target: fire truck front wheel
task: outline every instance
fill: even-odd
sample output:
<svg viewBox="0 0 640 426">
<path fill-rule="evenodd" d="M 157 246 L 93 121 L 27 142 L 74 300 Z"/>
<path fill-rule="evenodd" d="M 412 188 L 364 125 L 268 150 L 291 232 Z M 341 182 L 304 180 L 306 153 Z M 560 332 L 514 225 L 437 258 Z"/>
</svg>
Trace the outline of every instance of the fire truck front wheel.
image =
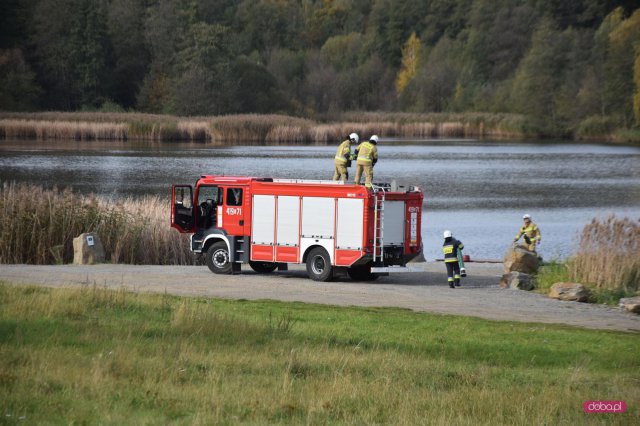
<svg viewBox="0 0 640 426">
<path fill-rule="evenodd" d="M 306 267 L 309 277 L 315 281 L 321 281 L 325 282 L 330 280 L 332 276 L 332 267 L 329 255 L 325 249 L 321 247 L 313 248 L 307 257 Z"/>
<path fill-rule="evenodd" d="M 206 263 L 211 271 L 217 274 L 231 274 L 232 266 L 230 259 L 228 247 L 224 241 L 218 241 L 210 246 L 206 253 Z"/>
</svg>

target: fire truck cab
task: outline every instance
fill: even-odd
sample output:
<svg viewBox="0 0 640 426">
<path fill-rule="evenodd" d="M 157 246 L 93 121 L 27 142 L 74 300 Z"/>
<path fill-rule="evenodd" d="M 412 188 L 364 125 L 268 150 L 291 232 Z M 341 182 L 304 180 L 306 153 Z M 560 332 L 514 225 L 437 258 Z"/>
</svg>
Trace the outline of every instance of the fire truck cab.
<svg viewBox="0 0 640 426">
<path fill-rule="evenodd" d="M 191 234 L 191 251 L 205 256 L 206 264 L 212 272 L 219 274 L 239 273 L 242 264 L 248 264 L 257 273 L 269 273 L 278 268 L 285 269 L 287 264 L 305 264 L 309 277 L 317 281 L 329 281 L 337 269 L 343 268 L 354 280 L 371 280 L 377 277 L 370 268 L 405 264 L 422 253 L 421 222 L 423 195 L 418 188 L 393 187 L 387 184 L 374 184 L 373 188 L 330 181 L 283 179 L 204 175 L 193 185 L 174 185 L 172 189 L 171 226 L 180 232 Z"/>
</svg>

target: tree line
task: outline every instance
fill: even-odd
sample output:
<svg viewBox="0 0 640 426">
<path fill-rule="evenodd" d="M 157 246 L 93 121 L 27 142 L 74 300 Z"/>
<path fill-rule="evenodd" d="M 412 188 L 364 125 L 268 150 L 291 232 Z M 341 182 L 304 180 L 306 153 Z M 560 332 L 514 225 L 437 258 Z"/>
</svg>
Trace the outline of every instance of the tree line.
<svg viewBox="0 0 640 426">
<path fill-rule="evenodd" d="M 635 0 L 191 0 L 3 0 L 0 10 L 0 109 L 16 111 L 41 110 L 130 110 L 181 115 L 215 115 L 233 113 L 281 113 L 310 117 L 353 111 L 462 112 L 515 112 L 531 117 L 533 123 L 553 135 L 579 126 L 632 127 L 640 124 L 640 8 Z"/>
</svg>

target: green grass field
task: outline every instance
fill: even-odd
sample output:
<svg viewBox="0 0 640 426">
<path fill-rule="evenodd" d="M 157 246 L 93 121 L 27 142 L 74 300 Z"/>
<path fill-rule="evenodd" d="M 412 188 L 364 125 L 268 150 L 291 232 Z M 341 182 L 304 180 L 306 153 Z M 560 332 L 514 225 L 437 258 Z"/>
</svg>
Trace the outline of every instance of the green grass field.
<svg viewBox="0 0 640 426">
<path fill-rule="evenodd" d="M 637 424 L 640 420 L 640 335 L 545 325 L 488 321 L 473 318 L 425 314 L 396 309 L 341 308 L 298 303 L 234 301 L 141 294 L 90 287 L 79 289 L 56 289 L 0 284 L 0 424 L 62 423 L 67 424 L 238 424 L 292 423 L 319 424 L 539 424 Z M 630 408 L 626 414 L 583 414 L 583 401 L 598 400 L 625 400 Z"/>
</svg>

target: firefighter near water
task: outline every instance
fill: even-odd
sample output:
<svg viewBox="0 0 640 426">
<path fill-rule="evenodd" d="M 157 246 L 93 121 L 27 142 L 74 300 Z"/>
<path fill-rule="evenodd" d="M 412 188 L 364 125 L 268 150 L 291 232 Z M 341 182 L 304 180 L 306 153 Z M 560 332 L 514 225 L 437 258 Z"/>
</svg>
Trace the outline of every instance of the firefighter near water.
<svg viewBox="0 0 640 426">
<path fill-rule="evenodd" d="M 526 248 L 530 251 L 535 252 L 536 250 L 536 245 L 539 245 L 541 242 L 541 234 L 539 229 L 536 224 L 532 222 L 531 215 L 527 214 L 523 214 L 523 226 L 519 230 L 514 239 L 513 244 L 517 243 L 522 236 L 526 244 Z"/>
<path fill-rule="evenodd" d="M 444 240 L 443 246 L 444 260 L 447 269 L 448 283 L 450 288 L 454 288 L 461 285 L 460 284 L 461 277 L 467 276 L 464 267 L 463 258 L 461 252 L 464 247 L 463 243 L 455 238 L 450 230 L 445 230 L 443 234 Z"/>
<path fill-rule="evenodd" d="M 422 254 L 421 228 L 423 193 L 415 186 L 404 187 L 393 184 L 373 184 L 369 187 L 330 181 L 220 176 L 204 175 L 194 185 L 174 185 L 172 189 L 171 226 L 183 233 L 191 233 L 191 251 L 203 255 L 210 270 L 217 274 L 240 273 L 242 264 L 247 264 L 257 273 L 270 273 L 277 269 L 286 270 L 288 264 L 306 264 L 307 275 L 315 281 L 328 281 L 340 270 L 346 271 L 352 279 L 360 281 L 374 280 L 381 274 L 407 269 L 406 263 Z"/>
</svg>

